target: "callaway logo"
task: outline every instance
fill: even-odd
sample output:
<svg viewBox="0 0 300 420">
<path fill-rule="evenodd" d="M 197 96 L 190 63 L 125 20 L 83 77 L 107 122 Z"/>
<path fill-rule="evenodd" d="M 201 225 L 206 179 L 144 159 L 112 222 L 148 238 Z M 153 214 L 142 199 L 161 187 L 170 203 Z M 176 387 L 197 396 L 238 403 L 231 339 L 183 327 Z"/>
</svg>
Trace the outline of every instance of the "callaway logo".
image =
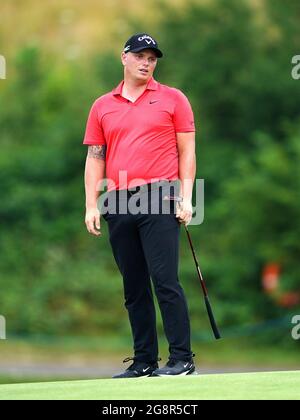
<svg viewBox="0 0 300 420">
<path fill-rule="evenodd" d="M 148 35 L 144 35 L 140 37 L 139 36 L 138 41 L 143 41 L 144 39 L 147 43 L 148 44 L 152 43 L 151 42 L 155 45 L 156 45 L 155 41 Z"/>
<path fill-rule="evenodd" d="M 159 101 L 157 100 L 152 100 L 154 101 L 150 101 L 149 104 L 153 104 Z"/>
</svg>

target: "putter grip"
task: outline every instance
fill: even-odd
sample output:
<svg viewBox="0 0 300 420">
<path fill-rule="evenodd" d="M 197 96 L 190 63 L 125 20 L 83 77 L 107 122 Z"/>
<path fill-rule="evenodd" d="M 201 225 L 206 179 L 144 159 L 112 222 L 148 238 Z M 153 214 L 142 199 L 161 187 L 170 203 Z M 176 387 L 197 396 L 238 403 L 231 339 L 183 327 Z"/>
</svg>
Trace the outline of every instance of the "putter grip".
<svg viewBox="0 0 300 420">
<path fill-rule="evenodd" d="M 214 335 L 217 340 L 221 339 L 221 336 L 215 321 L 211 307 L 209 299 L 206 295 L 205 297 L 205 302 L 211 325 L 214 333 Z"/>
</svg>

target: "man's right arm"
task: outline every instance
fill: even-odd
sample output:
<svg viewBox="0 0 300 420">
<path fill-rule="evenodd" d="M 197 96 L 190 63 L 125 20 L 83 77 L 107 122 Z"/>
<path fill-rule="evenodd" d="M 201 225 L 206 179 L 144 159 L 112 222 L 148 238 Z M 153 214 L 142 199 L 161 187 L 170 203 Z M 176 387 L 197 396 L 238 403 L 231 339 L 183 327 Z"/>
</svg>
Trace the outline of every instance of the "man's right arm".
<svg viewBox="0 0 300 420">
<path fill-rule="evenodd" d="M 85 183 L 86 205 L 86 212 L 85 221 L 87 229 L 90 233 L 96 236 L 101 235 L 100 228 L 100 213 L 97 207 L 97 200 L 99 196 L 100 186 L 105 176 L 106 156 L 106 145 L 89 145 L 88 150 L 85 168 Z"/>
</svg>

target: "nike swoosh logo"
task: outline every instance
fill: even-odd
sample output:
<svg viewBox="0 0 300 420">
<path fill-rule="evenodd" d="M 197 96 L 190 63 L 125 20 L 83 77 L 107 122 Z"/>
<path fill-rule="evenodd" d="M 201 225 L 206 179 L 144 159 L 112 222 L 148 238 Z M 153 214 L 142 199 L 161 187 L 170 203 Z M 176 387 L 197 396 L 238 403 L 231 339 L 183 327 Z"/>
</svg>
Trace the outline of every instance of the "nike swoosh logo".
<svg viewBox="0 0 300 420">
<path fill-rule="evenodd" d="M 186 363 L 184 366 L 185 369 L 187 367 L 189 363 Z"/>
<path fill-rule="evenodd" d="M 150 101 L 149 104 L 153 104 L 159 101 L 157 100 L 153 100 L 155 101 Z"/>
<path fill-rule="evenodd" d="M 145 369 L 143 369 L 143 373 L 145 373 L 148 369 L 149 371 L 149 367 Z"/>
</svg>

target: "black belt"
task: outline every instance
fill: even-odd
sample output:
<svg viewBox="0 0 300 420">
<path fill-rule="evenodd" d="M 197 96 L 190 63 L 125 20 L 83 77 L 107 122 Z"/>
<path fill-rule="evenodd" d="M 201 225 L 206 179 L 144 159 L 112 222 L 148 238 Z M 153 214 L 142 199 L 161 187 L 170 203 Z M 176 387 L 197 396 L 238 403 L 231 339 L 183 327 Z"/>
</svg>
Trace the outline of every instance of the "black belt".
<svg viewBox="0 0 300 420">
<path fill-rule="evenodd" d="M 133 196 L 138 195 L 136 196 L 142 199 L 142 194 L 149 194 L 152 196 L 147 198 L 152 200 L 152 197 L 155 201 L 158 198 L 157 193 L 159 194 L 160 199 L 164 200 L 177 201 L 182 201 L 182 199 L 179 195 L 179 190 L 180 182 L 178 179 L 174 180 L 163 179 L 161 180 L 133 187 L 127 189 L 115 190 L 101 194 L 100 199 L 100 206 L 104 204 L 109 207 L 109 202 L 114 205 L 116 199 L 118 203 L 121 200 L 129 200 Z"/>
<path fill-rule="evenodd" d="M 163 179 L 165 180 L 161 180 L 151 183 L 149 183 L 138 186 L 133 187 L 126 190 L 118 190 L 121 191 L 127 191 L 129 194 L 131 196 L 135 194 L 154 190 L 164 186 L 174 181 Z"/>
</svg>

